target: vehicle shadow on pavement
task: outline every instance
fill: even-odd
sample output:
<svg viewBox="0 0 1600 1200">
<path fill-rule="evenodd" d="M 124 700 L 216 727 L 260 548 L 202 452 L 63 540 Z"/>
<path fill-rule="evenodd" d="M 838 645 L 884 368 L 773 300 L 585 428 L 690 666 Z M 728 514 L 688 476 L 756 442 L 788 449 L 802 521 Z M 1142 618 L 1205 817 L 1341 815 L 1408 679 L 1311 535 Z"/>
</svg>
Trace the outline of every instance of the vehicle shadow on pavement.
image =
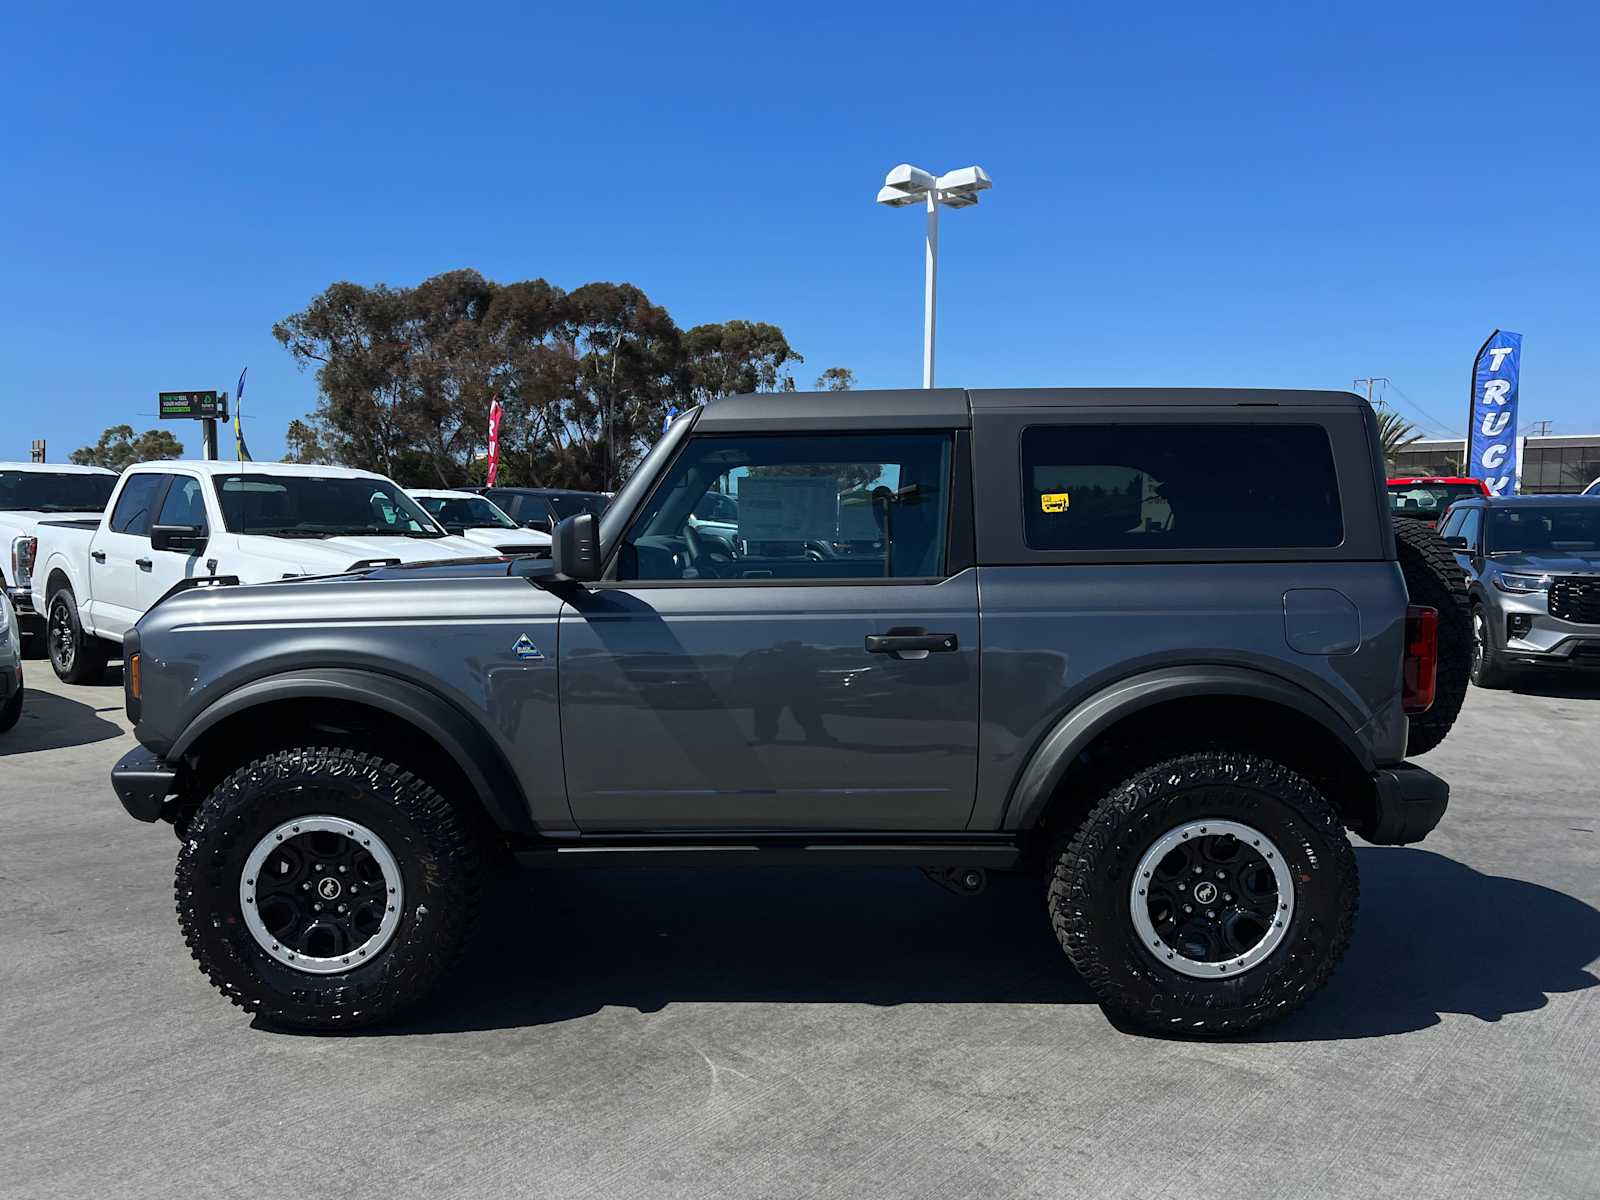
<svg viewBox="0 0 1600 1200">
<path fill-rule="evenodd" d="M 1600 700 L 1600 671 L 1591 671 L 1583 673 L 1542 673 L 1526 672 L 1512 677 L 1508 683 L 1508 690 L 1516 694 L 1562 698 Z"/>
<path fill-rule="evenodd" d="M 412 1022 L 371 1031 L 375 1035 L 494 1029 L 564 1021 L 616 1005 L 653 1013 L 676 1001 L 875 1004 L 930 1003 L 1092 1004 L 1092 994 L 1063 958 L 1045 917 L 1042 883 L 1026 876 L 991 876 L 989 889 L 977 897 L 958 896 L 905 868 L 729 868 L 699 869 L 630 868 L 517 872 L 486 898 L 485 911 L 504 914 L 486 921 L 460 970 Z"/>
<path fill-rule="evenodd" d="M 122 731 L 119 726 L 97 715 L 101 711 L 122 711 L 120 701 L 99 709 L 76 700 L 33 689 L 25 689 L 22 713 L 17 725 L 8 733 L 0 734 L 0 758 L 15 754 L 80 746 L 119 736 Z"/>
<path fill-rule="evenodd" d="M 902 868 L 614 869 L 517 872 L 486 894 L 481 933 L 460 969 L 412 1019 L 358 1035 L 392 1036 L 522 1027 L 572 1020 L 614 1005 L 654 1013 L 675 1002 L 898 1004 L 922 1003 L 1091 1004 L 1094 997 L 1064 958 L 1046 921 L 1041 882 L 1023 876 L 994 876 L 980 897 L 959 897 Z M 1600 955 L 1600 911 L 1561 892 L 1514 879 L 1485 875 L 1442 855 L 1416 849 L 1361 848 L 1362 915 L 1352 949 L 1330 983 L 1299 1014 L 1246 1040 L 1270 1042 L 1357 1039 L 1425 1029 L 1452 1012 L 1492 1021 L 1545 1006 L 1549 994 L 1582 990 L 1600 982 L 1585 968 Z"/>
<path fill-rule="evenodd" d="M 1358 848 L 1362 909 L 1351 949 L 1327 986 L 1298 1013 L 1258 1035 L 1265 1041 L 1301 1041 L 1373 1037 L 1431 1027 L 1446 1013 L 1470 1015 L 1487 1022 L 1543 1008 L 1549 995 L 1585 990 L 1600 982 L 1588 968 L 1600 955 L 1600 911 L 1563 892 L 1517 879 L 1484 874 L 1445 856 L 1416 848 Z"/>
</svg>

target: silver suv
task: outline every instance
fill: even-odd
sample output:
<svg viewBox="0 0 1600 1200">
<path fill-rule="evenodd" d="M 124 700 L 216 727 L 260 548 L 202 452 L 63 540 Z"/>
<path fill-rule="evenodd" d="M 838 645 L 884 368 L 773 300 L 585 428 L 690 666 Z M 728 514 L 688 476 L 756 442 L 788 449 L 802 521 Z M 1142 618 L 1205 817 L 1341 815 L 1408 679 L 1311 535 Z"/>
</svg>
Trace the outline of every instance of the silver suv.
<svg viewBox="0 0 1600 1200">
<path fill-rule="evenodd" d="M 1455 554 L 1469 581 L 1474 635 L 1471 671 L 1472 682 L 1487 688 L 1504 686 L 1518 667 L 1600 669 L 1600 496 L 1526 496 L 1467 499 L 1453 505 L 1440 525 L 1440 537 Z"/>
<path fill-rule="evenodd" d="M 337 577 L 246 586 L 199 580 L 156 605 L 129 636 L 126 702 L 141 745 L 115 766 L 112 783 L 132 816 L 177 826 L 179 921 L 198 964 L 233 1003 L 282 1024 L 341 1029 L 389 1017 L 448 973 L 473 924 L 485 861 L 510 855 L 531 863 L 895 863 L 919 866 L 956 891 L 980 892 L 988 870 L 1032 871 L 1048 882 L 1041 911 L 1106 1008 L 1131 1024 L 1210 1035 L 1250 1030 L 1288 1014 L 1328 978 L 1354 932 L 1358 879 L 1347 830 L 1383 845 L 1421 840 L 1446 810 L 1447 785 L 1405 758 L 1438 742 L 1460 700 L 1435 655 L 1456 623 L 1454 593 L 1415 551 L 1420 524 L 1399 539 L 1388 512 L 1373 410 L 1345 392 L 949 390 L 734 396 L 677 418 L 609 508 L 560 522 L 550 563 L 527 558 L 357 570 Z"/>
</svg>

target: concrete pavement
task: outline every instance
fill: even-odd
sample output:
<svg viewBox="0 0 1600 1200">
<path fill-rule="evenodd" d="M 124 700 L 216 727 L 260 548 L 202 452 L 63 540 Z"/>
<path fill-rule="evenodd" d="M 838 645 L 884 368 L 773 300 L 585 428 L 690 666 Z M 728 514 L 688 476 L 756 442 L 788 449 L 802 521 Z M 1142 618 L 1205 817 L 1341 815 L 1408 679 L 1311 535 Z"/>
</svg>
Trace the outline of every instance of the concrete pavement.
<svg viewBox="0 0 1600 1200">
<path fill-rule="evenodd" d="M 859 869 L 569 872 L 508 880 L 461 974 L 408 1025 L 359 1036 L 304 1037 L 260 1028 L 214 993 L 188 959 L 172 908 L 173 833 L 128 820 L 107 787 L 108 768 L 131 743 L 116 687 L 66 687 L 31 661 L 26 715 L 0 751 L 0 1196 L 921 1197 L 1592 1197 L 1600 1193 L 1600 688 L 1553 682 L 1508 693 L 1473 692 L 1455 734 L 1424 763 L 1453 782 L 1452 810 L 1421 848 L 1357 848 L 1364 894 L 1355 947 L 1331 984 L 1303 1012 L 1251 1041 L 1195 1044 L 1128 1035 L 1110 1026 L 1053 944 L 1036 884 L 1001 878 L 979 899 L 957 898 L 908 870 Z"/>
</svg>

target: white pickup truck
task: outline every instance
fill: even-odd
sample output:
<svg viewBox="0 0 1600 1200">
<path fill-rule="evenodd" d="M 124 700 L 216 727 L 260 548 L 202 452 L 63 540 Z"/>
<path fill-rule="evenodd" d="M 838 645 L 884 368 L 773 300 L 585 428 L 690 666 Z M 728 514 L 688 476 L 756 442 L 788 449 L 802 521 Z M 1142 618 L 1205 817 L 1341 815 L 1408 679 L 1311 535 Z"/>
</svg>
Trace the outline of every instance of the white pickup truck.
<svg viewBox="0 0 1600 1200">
<path fill-rule="evenodd" d="M 485 496 L 467 491 L 439 489 L 410 489 L 407 494 L 416 501 L 447 531 L 486 548 L 484 552 L 511 556 L 524 554 L 544 558 L 551 556 L 551 535 L 541 530 L 525 529 Z"/>
<path fill-rule="evenodd" d="M 164 461 L 136 465 L 123 473 L 100 520 L 41 520 L 31 583 L 33 608 L 47 617 L 49 655 L 57 676 L 69 683 L 95 682 L 127 631 L 175 586 L 192 577 L 229 576 L 244 584 L 343 572 L 363 566 L 484 557 L 493 552 L 449 534 L 392 481 L 380 475 L 337 467 L 285 464 Z"/>
<path fill-rule="evenodd" d="M 116 473 L 102 468 L 59 464 L 0 462 L 0 586 L 13 604 L 22 633 L 30 640 L 29 650 L 36 653 L 42 648 L 44 629 L 43 613 L 35 614 L 31 602 L 31 575 L 37 552 L 36 529 L 41 521 L 68 518 L 94 518 L 103 511 L 117 480 Z"/>
</svg>

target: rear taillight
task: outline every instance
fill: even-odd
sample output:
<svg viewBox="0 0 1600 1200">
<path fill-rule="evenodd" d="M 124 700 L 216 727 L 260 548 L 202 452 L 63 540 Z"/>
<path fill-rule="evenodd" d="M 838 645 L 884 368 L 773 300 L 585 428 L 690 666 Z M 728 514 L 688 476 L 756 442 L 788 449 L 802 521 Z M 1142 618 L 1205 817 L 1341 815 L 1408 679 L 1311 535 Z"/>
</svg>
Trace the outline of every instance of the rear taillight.
<svg viewBox="0 0 1600 1200">
<path fill-rule="evenodd" d="M 1405 654 L 1402 678 L 1402 702 L 1404 711 L 1411 716 L 1426 713 L 1435 700 L 1438 659 L 1438 611 L 1431 607 L 1410 604 L 1407 609 L 1405 628 Z"/>
</svg>

